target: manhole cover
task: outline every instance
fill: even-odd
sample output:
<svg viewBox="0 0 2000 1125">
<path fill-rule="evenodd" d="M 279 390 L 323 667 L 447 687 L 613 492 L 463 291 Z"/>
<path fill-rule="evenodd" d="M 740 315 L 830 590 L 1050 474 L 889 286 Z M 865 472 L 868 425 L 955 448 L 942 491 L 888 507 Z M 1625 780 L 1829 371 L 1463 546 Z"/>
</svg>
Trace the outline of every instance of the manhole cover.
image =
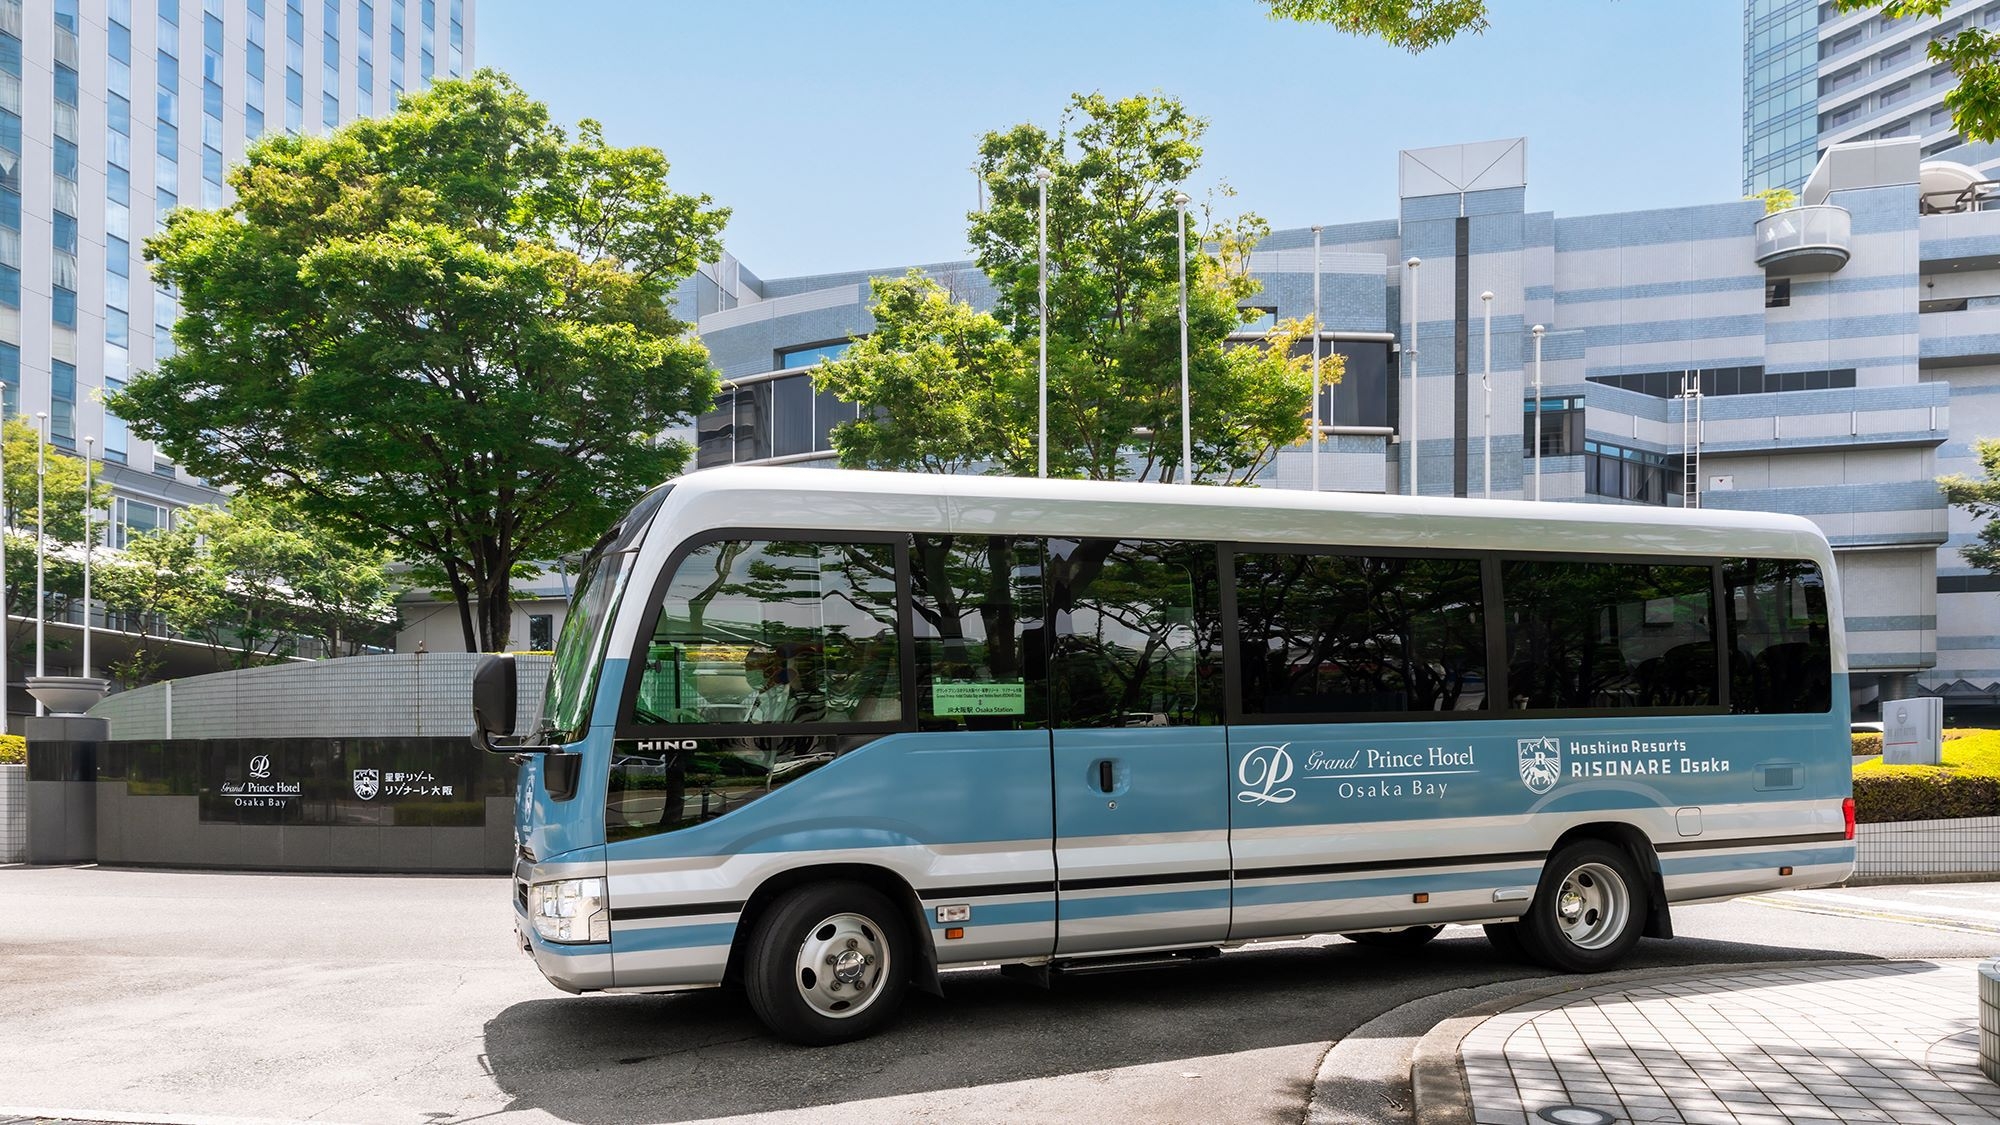
<svg viewBox="0 0 2000 1125">
<path fill-rule="evenodd" d="M 1543 1108 L 1535 1113 L 1538 1118 L 1553 1125 L 1614 1125 L 1616 1119 L 1612 1114 L 1592 1108 L 1564 1105 Z"/>
</svg>

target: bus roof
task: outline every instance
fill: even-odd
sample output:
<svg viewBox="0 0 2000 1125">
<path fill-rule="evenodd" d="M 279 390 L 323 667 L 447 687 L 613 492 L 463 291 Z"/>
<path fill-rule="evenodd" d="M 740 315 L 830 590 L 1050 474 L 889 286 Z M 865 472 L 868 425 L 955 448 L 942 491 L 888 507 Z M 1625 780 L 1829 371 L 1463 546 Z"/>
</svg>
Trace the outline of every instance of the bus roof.
<svg viewBox="0 0 2000 1125">
<path fill-rule="evenodd" d="M 672 543 L 718 529 L 850 530 L 1186 539 L 1444 549 L 1473 549 L 1649 555 L 1758 556 L 1817 560 L 1830 573 L 1834 562 L 1822 531 L 1806 518 L 1767 512 L 1304 491 L 1299 490 L 760 466 L 706 469 L 678 478 L 657 522 Z"/>
</svg>

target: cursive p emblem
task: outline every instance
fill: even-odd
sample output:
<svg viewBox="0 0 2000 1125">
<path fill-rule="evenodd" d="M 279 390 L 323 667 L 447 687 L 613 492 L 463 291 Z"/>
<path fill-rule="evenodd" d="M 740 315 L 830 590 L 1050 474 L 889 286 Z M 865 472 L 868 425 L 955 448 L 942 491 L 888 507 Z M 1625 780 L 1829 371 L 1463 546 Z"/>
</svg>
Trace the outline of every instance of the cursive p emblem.
<svg viewBox="0 0 2000 1125">
<path fill-rule="evenodd" d="M 249 763 L 249 774 L 254 779 L 267 779 L 270 775 L 270 756 L 261 754 L 253 757 Z"/>
<path fill-rule="evenodd" d="M 1289 780 L 1293 772 L 1293 763 L 1286 743 L 1274 746 L 1259 746 L 1246 753 L 1239 765 L 1239 781 L 1244 788 L 1237 793 L 1237 801 L 1248 804 L 1283 804 L 1292 801 L 1296 795 L 1296 789 L 1279 787 Z"/>
</svg>

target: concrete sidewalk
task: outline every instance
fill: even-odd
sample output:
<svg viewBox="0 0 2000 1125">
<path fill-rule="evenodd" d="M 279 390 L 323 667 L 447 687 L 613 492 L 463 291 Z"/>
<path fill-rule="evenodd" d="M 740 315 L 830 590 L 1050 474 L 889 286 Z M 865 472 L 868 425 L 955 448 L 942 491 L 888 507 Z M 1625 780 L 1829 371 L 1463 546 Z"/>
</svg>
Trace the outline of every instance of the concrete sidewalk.
<svg viewBox="0 0 2000 1125">
<path fill-rule="evenodd" d="M 1544 1122 L 1685 1122 L 1695 1125 L 1873 1122 L 1919 1125 L 2000 1122 L 2000 1089 L 1977 1070 L 1978 1016 L 1976 962 L 1903 961 L 1743 968 L 1553 992 L 1497 1011 L 1507 1000 L 1441 1025 L 1418 1046 L 1415 1062 L 1415 1120 L 1493 1125 L 1540 1125 Z M 1606 1114 L 1560 1113 L 1564 1106 Z"/>
</svg>

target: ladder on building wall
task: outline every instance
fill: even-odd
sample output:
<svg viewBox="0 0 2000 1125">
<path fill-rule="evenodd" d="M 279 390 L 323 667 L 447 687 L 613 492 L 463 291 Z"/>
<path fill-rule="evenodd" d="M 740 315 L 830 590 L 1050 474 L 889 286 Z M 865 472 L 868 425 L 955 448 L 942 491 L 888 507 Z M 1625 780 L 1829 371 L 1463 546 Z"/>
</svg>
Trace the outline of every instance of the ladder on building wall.
<svg viewBox="0 0 2000 1125">
<path fill-rule="evenodd" d="M 1680 397 L 1683 403 L 1682 450 L 1683 472 L 1683 508 L 1699 508 L 1701 504 L 1701 419 L 1703 395 L 1698 372 L 1685 372 L 1682 379 Z"/>
</svg>

